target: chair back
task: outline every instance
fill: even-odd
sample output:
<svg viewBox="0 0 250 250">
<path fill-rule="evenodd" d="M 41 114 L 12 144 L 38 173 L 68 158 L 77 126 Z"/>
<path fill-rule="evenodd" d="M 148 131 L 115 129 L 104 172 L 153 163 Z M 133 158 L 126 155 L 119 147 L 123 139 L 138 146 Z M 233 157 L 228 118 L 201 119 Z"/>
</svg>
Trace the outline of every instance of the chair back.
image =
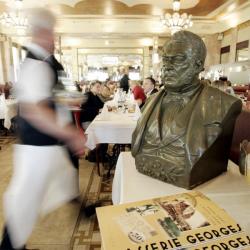
<svg viewBox="0 0 250 250">
<path fill-rule="evenodd" d="M 243 110 L 238 117 L 236 121 L 232 142 L 230 153 L 230 159 L 237 164 L 239 164 L 240 152 L 240 142 L 241 144 L 243 140 L 247 140 L 250 141 L 250 112 L 245 110 Z"/>
<path fill-rule="evenodd" d="M 78 129 L 82 132 L 84 133 L 84 129 L 82 128 L 80 120 L 80 115 L 81 115 L 80 111 L 73 111 L 74 122 L 76 127 L 78 128 L 76 129 Z"/>
</svg>

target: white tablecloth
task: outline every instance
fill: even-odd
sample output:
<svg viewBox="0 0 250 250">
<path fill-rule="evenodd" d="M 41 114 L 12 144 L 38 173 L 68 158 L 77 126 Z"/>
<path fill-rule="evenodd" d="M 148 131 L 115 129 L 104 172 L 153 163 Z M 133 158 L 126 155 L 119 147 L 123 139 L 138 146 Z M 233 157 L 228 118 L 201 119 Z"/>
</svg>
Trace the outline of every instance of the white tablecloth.
<svg viewBox="0 0 250 250">
<path fill-rule="evenodd" d="M 119 157 L 117 164 L 113 182 L 112 195 L 113 204 L 119 204 L 154 198 L 155 197 L 165 196 L 179 193 L 188 192 L 188 190 L 174 186 L 152 178 L 142 174 L 137 171 L 135 166 L 135 162 L 130 152 L 122 152 Z M 197 187 L 193 190 L 198 190 L 206 195 L 229 213 L 232 217 L 243 226 L 250 235 L 250 186 L 244 177 L 240 175 L 237 164 L 236 165 L 230 161 L 228 171 L 216 178 Z"/>
<path fill-rule="evenodd" d="M 5 115 L 5 98 L 4 94 L 0 94 L 0 119 L 4 119 Z"/>
<path fill-rule="evenodd" d="M 88 135 L 88 140 L 87 144 L 90 149 L 94 148 L 96 144 L 104 143 L 125 144 L 131 144 L 132 135 L 137 123 L 137 121 L 140 115 L 140 111 L 137 106 L 135 113 L 131 113 L 120 111 L 116 112 L 108 112 L 105 104 L 102 111 L 93 121 L 86 130 L 86 134 Z"/>
<path fill-rule="evenodd" d="M 8 129 L 10 129 L 11 125 L 11 119 L 17 115 L 17 100 L 13 99 L 8 99 L 3 103 L 4 107 L 3 105 L 4 123 L 4 127 Z"/>
</svg>

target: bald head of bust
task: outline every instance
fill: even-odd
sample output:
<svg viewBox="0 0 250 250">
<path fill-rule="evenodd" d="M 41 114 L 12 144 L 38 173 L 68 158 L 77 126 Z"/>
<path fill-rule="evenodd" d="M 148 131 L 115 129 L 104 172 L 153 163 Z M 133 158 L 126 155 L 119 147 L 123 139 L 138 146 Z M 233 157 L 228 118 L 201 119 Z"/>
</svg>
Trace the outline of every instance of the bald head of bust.
<svg viewBox="0 0 250 250">
<path fill-rule="evenodd" d="M 198 77 L 200 73 L 203 69 L 206 56 L 206 47 L 202 39 L 197 35 L 191 32 L 187 31 L 182 31 L 175 33 L 172 37 L 163 47 L 162 62 L 163 62 L 162 69 L 162 81 L 166 89 L 171 91 L 172 90 L 179 92 L 191 85 L 195 85 L 199 83 Z"/>
</svg>

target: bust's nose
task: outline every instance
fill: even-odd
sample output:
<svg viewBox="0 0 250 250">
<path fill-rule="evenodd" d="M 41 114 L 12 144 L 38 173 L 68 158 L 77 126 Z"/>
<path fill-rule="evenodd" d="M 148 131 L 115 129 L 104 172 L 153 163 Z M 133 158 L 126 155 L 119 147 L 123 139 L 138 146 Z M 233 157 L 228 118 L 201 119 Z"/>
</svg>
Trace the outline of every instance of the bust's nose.
<svg viewBox="0 0 250 250">
<path fill-rule="evenodd" d="M 163 68 L 164 72 L 166 72 L 166 73 L 174 71 L 174 67 L 173 67 L 172 63 L 169 62 L 165 64 L 164 63 Z"/>
<path fill-rule="evenodd" d="M 165 71 L 170 71 L 174 70 L 174 69 L 173 65 L 165 65 L 167 66 L 163 67 Z"/>
</svg>

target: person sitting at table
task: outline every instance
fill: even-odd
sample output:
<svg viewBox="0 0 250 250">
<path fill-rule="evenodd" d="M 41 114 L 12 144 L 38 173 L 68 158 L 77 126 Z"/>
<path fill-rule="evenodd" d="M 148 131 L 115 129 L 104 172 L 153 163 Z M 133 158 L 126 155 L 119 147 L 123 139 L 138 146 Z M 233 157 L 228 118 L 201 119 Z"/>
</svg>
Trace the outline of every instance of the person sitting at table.
<svg viewBox="0 0 250 250">
<path fill-rule="evenodd" d="M 108 84 L 102 84 L 101 87 L 101 91 L 99 95 L 98 93 L 98 96 L 103 103 L 104 103 L 112 99 L 111 96 L 111 92 L 108 86 L 106 85 Z"/>
<path fill-rule="evenodd" d="M 98 96 L 99 93 L 100 95 L 101 88 L 101 84 L 99 81 L 95 81 L 90 84 L 90 91 L 86 93 L 85 93 L 84 97 L 85 96 L 84 100 L 81 106 L 82 112 L 81 110 L 80 121 L 84 130 L 86 130 L 89 125 L 95 118 L 98 114 L 100 109 L 102 109 L 104 105 L 104 104 Z"/>
<path fill-rule="evenodd" d="M 145 93 L 147 98 L 151 95 L 159 91 L 155 88 L 156 83 L 155 79 L 151 77 L 148 77 L 144 79 L 143 85 L 144 93 Z"/>
<path fill-rule="evenodd" d="M 11 82 L 7 82 L 4 84 L 0 84 L 0 94 L 4 94 L 6 100 L 7 99 L 8 99 L 10 95 L 10 92 L 12 88 L 12 84 Z"/>
<path fill-rule="evenodd" d="M 78 92 L 81 92 L 80 82 L 76 81 L 74 83 L 75 87 Z"/>
<path fill-rule="evenodd" d="M 80 84 L 81 91 L 83 94 L 89 91 L 87 82 L 83 81 L 81 81 Z"/>
<path fill-rule="evenodd" d="M 225 80 L 225 84 L 226 88 L 225 86 L 225 92 L 231 95 L 235 96 L 235 94 L 234 90 L 232 86 L 232 83 L 231 82 L 227 80 L 226 82 Z"/>
<path fill-rule="evenodd" d="M 87 92 L 83 95 L 85 96 L 84 101 L 81 106 L 82 111 L 81 112 L 80 117 L 80 121 L 84 130 L 86 130 L 90 124 L 95 118 L 98 114 L 100 109 L 102 109 L 104 105 L 104 100 L 101 100 L 100 96 L 103 94 L 103 90 L 100 82 L 99 81 L 95 81 L 90 84 L 90 91 Z M 101 162 L 107 162 L 107 155 L 106 153 L 108 148 L 108 144 L 102 144 L 99 146 L 99 150 L 98 154 L 100 158 Z M 96 149 L 92 149 L 94 150 L 89 151 L 85 159 L 91 162 L 95 162 L 97 161 L 96 156 Z"/>
<path fill-rule="evenodd" d="M 133 94 L 134 98 L 134 99 L 137 103 L 140 108 L 142 107 L 145 102 L 146 98 L 146 96 L 143 89 L 139 84 L 137 81 L 134 81 L 130 80 L 129 82 L 130 88 Z"/>
<path fill-rule="evenodd" d="M 117 83 L 115 81 L 111 81 L 111 80 L 107 82 L 107 86 L 109 87 L 111 95 L 115 95 L 114 94 L 117 88 Z"/>
<path fill-rule="evenodd" d="M 232 85 L 230 81 L 228 81 L 228 78 L 224 76 L 220 77 L 219 80 L 221 85 L 221 89 L 225 92 L 234 96 L 235 95 L 234 91 L 232 87 Z"/>
</svg>

